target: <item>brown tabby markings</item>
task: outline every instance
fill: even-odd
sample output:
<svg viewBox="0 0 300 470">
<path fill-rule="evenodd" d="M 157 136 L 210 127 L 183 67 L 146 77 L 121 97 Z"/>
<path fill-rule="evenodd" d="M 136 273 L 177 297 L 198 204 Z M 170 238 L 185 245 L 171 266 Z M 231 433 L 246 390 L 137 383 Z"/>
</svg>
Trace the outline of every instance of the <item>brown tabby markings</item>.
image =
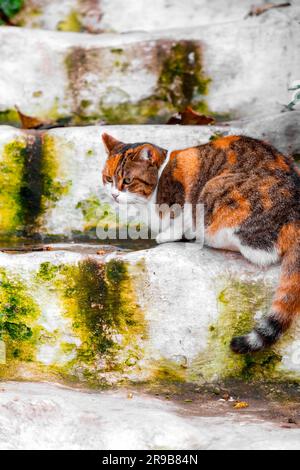
<svg viewBox="0 0 300 470">
<path fill-rule="evenodd" d="M 195 207 L 199 202 L 205 206 L 205 226 L 208 237 L 221 237 L 222 229 L 228 229 L 234 243 L 238 240 L 240 249 L 249 260 L 254 262 L 268 264 L 282 257 L 282 269 L 280 283 L 273 302 L 270 314 L 249 335 L 232 339 L 232 349 L 236 352 L 243 353 L 259 350 L 274 343 L 290 325 L 293 319 L 300 311 L 300 173 L 292 159 L 281 154 L 267 143 L 244 136 L 234 136 L 224 137 L 200 146 L 173 152 L 158 182 L 158 170 L 166 156 L 166 151 L 150 144 L 123 144 L 106 135 L 104 142 L 108 148 L 109 156 L 103 175 L 103 182 L 109 176 L 121 189 L 124 177 L 128 172 L 136 182 L 126 188 L 129 191 L 149 197 L 157 186 L 156 204 L 178 204 L 182 206 L 189 201 Z M 145 161 L 139 157 L 144 146 L 151 149 L 149 160 Z"/>
</svg>

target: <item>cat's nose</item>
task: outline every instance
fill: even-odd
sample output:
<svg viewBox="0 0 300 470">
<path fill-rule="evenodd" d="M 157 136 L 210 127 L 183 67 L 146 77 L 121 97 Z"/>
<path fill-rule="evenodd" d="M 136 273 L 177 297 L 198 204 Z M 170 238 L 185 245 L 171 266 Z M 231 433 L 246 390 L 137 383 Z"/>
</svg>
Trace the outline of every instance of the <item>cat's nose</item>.
<svg viewBox="0 0 300 470">
<path fill-rule="evenodd" d="M 117 201 L 119 196 L 118 194 L 112 194 L 113 197 L 115 201 Z"/>
</svg>

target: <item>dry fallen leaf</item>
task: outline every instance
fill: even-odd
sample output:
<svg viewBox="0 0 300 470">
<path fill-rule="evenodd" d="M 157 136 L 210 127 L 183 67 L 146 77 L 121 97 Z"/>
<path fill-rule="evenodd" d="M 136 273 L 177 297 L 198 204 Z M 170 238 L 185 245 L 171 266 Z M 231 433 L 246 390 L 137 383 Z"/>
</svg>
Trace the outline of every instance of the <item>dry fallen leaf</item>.
<svg viewBox="0 0 300 470">
<path fill-rule="evenodd" d="M 50 120 L 42 120 L 38 118 L 26 115 L 22 113 L 20 109 L 16 106 L 15 107 L 18 113 L 21 123 L 23 129 L 38 129 L 42 127 L 46 127 L 45 128 L 53 126 L 55 124 L 54 121 Z"/>
<path fill-rule="evenodd" d="M 249 404 L 246 402 L 241 402 L 243 401 L 239 402 L 239 401 L 234 404 L 234 409 L 244 409 L 249 407 Z"/>
<path fill-rule="evenodd" d="M 268 3 L 264 5 L 260 6 L 253 6 L 247 16 L 258 16 L 266 12 L 271 9 L 278 8 L 288 7 L 292 5 L 291 4 L 290 2 L 283 2 L 285 3 L 278 4 L 272 3 Z"/>
<path fill-rule="evenodd" d="M 181 125 L 209 125 L 215 123 L 215 119 L 209 116 L 204 115 L 199 113 L 191 108 L 192 107 L 188 107 L 183 111 L 178 113 L 170 118 L 167 124 L 172 125 L 180 124 Z"/>
</svg>

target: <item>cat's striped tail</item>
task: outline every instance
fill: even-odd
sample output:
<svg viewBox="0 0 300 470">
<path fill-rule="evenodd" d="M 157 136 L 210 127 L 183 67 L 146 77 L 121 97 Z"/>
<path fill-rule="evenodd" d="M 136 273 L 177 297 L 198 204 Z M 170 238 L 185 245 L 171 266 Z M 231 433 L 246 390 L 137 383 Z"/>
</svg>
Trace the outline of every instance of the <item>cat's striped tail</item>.
<svg viewBox="0 0 300 470">
<path fill-rule="evenodd" d="M 300 313 L 300 244 L 297 243 L 290 247 L 283 257 L 280 283 L 276 292 L 269 315 L 261 320 L 259 324 L 247 335 L 233 338 L 231 344 L 231 349 L 237 353 L 242 354 L 259 351 L 274 344 L 287 329 L 289 328 L 297 314 Z"/>
</svg>

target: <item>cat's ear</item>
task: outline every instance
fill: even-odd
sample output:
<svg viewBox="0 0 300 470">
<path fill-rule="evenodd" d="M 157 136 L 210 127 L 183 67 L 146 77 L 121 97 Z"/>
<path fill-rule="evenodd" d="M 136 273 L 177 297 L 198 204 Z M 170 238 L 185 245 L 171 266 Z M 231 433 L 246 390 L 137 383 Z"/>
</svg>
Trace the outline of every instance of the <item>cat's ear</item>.
<svg viewBox="0 0 300 470">
<path fill-rule="evenodd" d="M 139 156 L 142 159 L 151 162 L 151 163 L 159 168 L 164 161 L 166 156 L 166 152 L 161 149 L 158 148 L 149 144 L 145 144 L 141 149 Z"/>
<path fill-rule="evenodd" d="M 110 154 L 113 149 L 118 145 L 122 145 L 122 142 L 119 141 L 110 135 L 105 133 L 103 133 L 102 136 L 102 140 L 104 144 L 106 152 L 109 154 Z"/>
</svg>

